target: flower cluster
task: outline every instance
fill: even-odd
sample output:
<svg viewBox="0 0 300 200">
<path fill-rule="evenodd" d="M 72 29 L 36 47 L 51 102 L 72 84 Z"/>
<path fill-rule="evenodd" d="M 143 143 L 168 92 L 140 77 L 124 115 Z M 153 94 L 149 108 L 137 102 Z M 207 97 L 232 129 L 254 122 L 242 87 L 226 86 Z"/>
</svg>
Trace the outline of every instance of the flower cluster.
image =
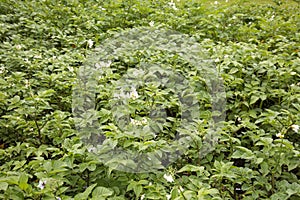
<svg viewBox="0 0 300 200">
<path fill-rule="evenodd" d="M 125 99 L 129 99 L 129 98 L 134 100 L 139 98 L 139 96 L 137 90 L 133 87 L 132 87 L 130 92 L 128 93 L 129 92 L 125 93 L 126 92 L 122 91 L 118 94 L 114 94 L 114 97 L 119 99 L 123 98 Z"/>
<path fill-rule="evenodd" d="M 143 125 L 147 124 L 147 119 L 145 118 L 144 117 L 141 121 L 130 118 L 130 122 L 131 124 L 136 126 Z"/>
<path fill-rule="evenodd" d="M 154 21 L 151 21 L 149 24 L 150 27 L 153 27 L 154 25 Z"/>
<path fill-rule="evenodd" d="M 289 127 L 289 128 L 293 130 L 294 132 L 298 133 L 299 129 L 299 125 L 294 124 Z M 284 135 L 287 131 L 286 129 L 285 131 L 277 133 L 276 136 L 277 137 L 282 139 L 283 137 L 284 139 Z"/>
</svg>

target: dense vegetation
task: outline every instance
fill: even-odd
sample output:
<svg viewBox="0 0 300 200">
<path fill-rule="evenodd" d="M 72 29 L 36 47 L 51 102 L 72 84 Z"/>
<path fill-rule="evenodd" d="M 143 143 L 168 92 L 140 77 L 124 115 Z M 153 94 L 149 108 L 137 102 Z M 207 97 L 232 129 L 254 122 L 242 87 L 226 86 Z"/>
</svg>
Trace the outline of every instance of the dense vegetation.
<svg viewBox="0 0 300 200">
<path fill-rule="evenodd" d="M 246 2 L 219 2 L 147 0 L 100 0 L 46 0 L 40 1 L 0 0 L 0 199 L 98 199 L 174 199 L 178 200 L 197 199 L 300 199 L 300 193 L 300 39 L 300 7 L 298 1 L 277 1 L 261 4 Z M 78 74 L 90 76 L 95 75 L 95 102 L 89 105 L 80 102 L 80 94 L 75 93 L 81 83 Z M 179 157 L 164 168 L 159 159 L 173 150 L 171 143 L 178 137 L 189 144 L 186 149 L 177 149 Z M 131 160 L 118 155 L 110 156 L 105 148 L 96 153 L 97 147 L 102 142 L 112 148 L 121 147 L 128 152 L 138 152 L 138 156 Z M 93 106 L 96 118 L 82 117 L 87 111 L 85 106 Z M 156 171 L 144 172 L 139 169 L 150 164 Z M 91 121 L 97 121 L 98 126 L 82 130 Z M 102 67 L 101 74 L 94 73 L 93 65 Z M 152 112 L 154 107 L 167 113 Z M 91 69 L 87 74 L 80 69 Z M 200 51 L 195 53 L 193 43 Z M 82 134 L 92 140 L 82 139 Z M 147 154 L 152 158 L 140 156 Z M 148 74 L 139 75 L 141 71 Z"/>
</svg>

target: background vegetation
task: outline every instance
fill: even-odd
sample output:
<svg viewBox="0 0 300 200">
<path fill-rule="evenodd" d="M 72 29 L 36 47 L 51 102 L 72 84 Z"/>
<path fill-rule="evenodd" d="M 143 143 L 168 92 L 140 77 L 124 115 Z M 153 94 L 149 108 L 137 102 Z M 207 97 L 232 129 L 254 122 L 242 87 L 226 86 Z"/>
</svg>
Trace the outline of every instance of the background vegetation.
<svg viewBox="0 0 300 200">
<path fill-rule="evenodd" d="M 300 24 L 299 1 L 275 1 L 262 3 L 239 1 L 178 1 L 152 0 L 104 1 L 90 0 L 46 0 L 40 1 L 0 0 L 0 162 L 0 199 L 126 199 L 296 199 L 300 199 L 300 138 L 298 130 L 300 123 Z M 217 67 L 223 79 L 226 91 L 226 118 L 223 128 L 218 132 L 219 141 L 212 152 L 199 160 L 199 146 L 206 134 L 204 127 L 197 136 L 197 142 L 181 158 L 167 168 L 154 173 L 142 173 L 138 174 L 121 172 L 102 164 L 81 141 L 77 134 L 72 113 L 72 88 L 78 71 L 94 48 L 107 38 L 119 32 L 144 26 L 151 26 L 171 29 L 194 38 L 207 52 Z M 113 62 L 117 75 L 127 69 L 133 69 L 142 58 L 135 54 Z M 180 70 L 185 71 L 188 65 L 177 57 L 166 57 L 159 55 L 155 60 L 175 66 Z M 167 140 L 169 136 L 167 129 L 163 129 L 164 133 L 160 136 L 160 140 Z M 104 84 L 119 77 L 107 77 L 98 81 Z M 122 139 L 136 141 L 123 135 L 118 141 L 123 146 Z M 105 93 L 98 97 L 104 103 L 108 98 Z M 111 119 L 111 113 L 106 113 L 106 118 Z"/>
</svg>

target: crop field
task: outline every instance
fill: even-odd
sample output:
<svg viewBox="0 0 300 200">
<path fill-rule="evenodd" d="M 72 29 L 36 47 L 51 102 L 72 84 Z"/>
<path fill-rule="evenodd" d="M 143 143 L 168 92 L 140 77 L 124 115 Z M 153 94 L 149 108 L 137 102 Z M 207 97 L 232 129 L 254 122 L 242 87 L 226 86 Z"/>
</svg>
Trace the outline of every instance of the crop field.
<svg viewBox="0 0 300 200">
<path fill-rule="evenodd" d="M 0 199 L 9 200 L 145 200 L 149 199 L 168 200 L 247 200 L 260 199 L 283 200 L 300 200 L 300 0 L 221 0 L 217 1 L 199 0 L 26 0 L 0 0 Z"/>
</svg>

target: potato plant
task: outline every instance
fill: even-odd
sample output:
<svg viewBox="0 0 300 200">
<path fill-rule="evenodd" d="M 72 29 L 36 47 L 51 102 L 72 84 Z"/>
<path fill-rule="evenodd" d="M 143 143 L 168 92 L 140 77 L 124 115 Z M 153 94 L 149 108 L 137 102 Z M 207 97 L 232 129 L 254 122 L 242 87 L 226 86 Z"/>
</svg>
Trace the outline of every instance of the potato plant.
<svg viewBox="0 0 300 200">
<path fill-rule="evenodd" d="M 98 199 L 119 200 L 126 199 L 172 199 L 176 200 L 199 199 L 288 199 L 295 200 L 300 198 L 300 114 L 300 28 L 299 1 L 266 1 L 262 3 L 239 1 L 203 1 L 129 0 L 125 1 L 97 0 L 45 0 L 41 1 L 1 0 L 0 8 L 0 199 L 14 200 L 29 199 L 73 200 Z M 122 37 L 128 33 L 143 33 L 131 38 Z M 170 30 L 170 34 L 160 35 L 159 30 Z M 172 152 L 176 152 L 177 158 L 170 156 Z M 91 82 L 85 77 L 94 77 Z M 156 171 L 142 171 L 150 168 Z M 107 51 L 100 51 L 105 46 Z"/>
</svg>

